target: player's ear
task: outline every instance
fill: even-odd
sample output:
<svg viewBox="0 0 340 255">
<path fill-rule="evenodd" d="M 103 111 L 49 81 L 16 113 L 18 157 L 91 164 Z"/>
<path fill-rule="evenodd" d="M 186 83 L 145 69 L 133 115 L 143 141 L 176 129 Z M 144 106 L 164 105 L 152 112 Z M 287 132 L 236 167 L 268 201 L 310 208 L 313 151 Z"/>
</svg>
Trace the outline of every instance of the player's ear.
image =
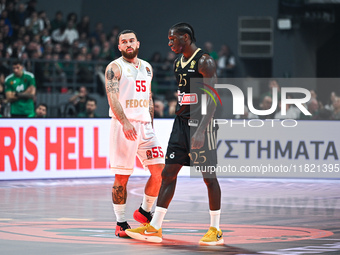
<svg viewBox="0 0 340 255">
<path fill-rule="evenodd" d="M 137 46 L 138 50 L 140 46 L 140 42 L 138 41 L 137 41 Z"/>
<path fill-rule="evenodd" d="M 183 37 L 184 41 L 186 42 L 190 39 L 188 34 L 184 34 Z"/>
<path fill-rule="evenodd" d="M 121 51 L 120 44 L 118 44 L 118 48 L 120 52 Z"/>
</svg>

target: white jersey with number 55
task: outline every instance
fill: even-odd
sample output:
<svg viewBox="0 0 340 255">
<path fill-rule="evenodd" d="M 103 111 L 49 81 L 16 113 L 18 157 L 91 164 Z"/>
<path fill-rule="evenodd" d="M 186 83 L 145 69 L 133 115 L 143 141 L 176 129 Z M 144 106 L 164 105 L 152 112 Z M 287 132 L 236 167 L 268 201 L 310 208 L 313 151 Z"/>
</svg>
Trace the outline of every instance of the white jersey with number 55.
<svg viewBox="0 0 340 255">
<path fill-rule="evenodd" d="M 151 91 L 152 69 L 151 65 L 147 62 L 138 58 L 138 67 L 122 58 L 121 57 L 113 61 L 119 68 L 121 73 L 121 77 L 119 81 L 119 101 L 123 109 L 125 114 L 129 120 L 134 120 L 146 122 L 151 122 L 151 118 L 149 110 L 149 100 Z M 110 108 L 109 112 L 109 116 L 115 118 L 115 117 Z"/>
</svg>

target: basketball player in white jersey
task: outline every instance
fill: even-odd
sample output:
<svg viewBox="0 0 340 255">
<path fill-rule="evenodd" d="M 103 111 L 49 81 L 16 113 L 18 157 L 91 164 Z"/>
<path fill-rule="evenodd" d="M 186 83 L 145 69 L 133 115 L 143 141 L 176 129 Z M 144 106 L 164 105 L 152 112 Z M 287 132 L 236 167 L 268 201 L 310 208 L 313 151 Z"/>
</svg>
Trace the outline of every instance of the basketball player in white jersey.
<svg viewBox="0 0 340 255">
<path fill-rule="evenodd" d="M 137 57 L 140 44 L 134 31 L 130 30 L 124 30 L 118 36 L 119 43 L 118 48 L 122 53 L 121 57 L 111 62 L 107 67 L 105 73 L 105 83 L 110 110 L 111 121 L 110 136 L 110 166 L 115 175 L 115 179 L 112 191 L 112 198 L 114 211 L 116 216 L 117 224 L 115 234 L 120 237 L 127 237 L 125 230 L 130 228 L 125 217 L 125 213 L 127 194 L 127 183 L 129 178 L 133 171 L 136 154 L 144 166 L 150 171 L 151 175 L 146 184 L 142 203 L 139 209 L 133 213 L 134 219 L 141 223 L 146 223 L 150 222 L 152 218 L 151 209 L 157 197 L 161 183 L 161 173 L 164 167 L 164 157 L 162 149 L 155 135 L 152 127 L 154 111 L 151 93 L 152 68 L 150 64 L 138 58 Z"/>
</svg>

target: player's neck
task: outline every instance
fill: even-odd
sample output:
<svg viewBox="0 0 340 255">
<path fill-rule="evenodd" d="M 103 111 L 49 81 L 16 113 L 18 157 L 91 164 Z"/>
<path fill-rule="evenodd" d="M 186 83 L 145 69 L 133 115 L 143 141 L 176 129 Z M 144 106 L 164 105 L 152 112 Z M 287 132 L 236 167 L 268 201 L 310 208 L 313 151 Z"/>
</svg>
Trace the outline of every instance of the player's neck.
<svg viewBox="0 0 340 255">
<path fill-rule="evenodd" d="M 182 52 L 185 61 L 189 59 L 190 59 L 191 56 L 195 53 L 198 48 L 195 44 L 192 44 L 188 46 L 183 53 Z"/>
<path fill-rule="evenodd" d="M 137 56 L 132 59 L 129 59 L 123 56 L 124 60 L 125 60 L 130 63 L 136 66 L 138 66 L 139 62 Z"/>
</svg>

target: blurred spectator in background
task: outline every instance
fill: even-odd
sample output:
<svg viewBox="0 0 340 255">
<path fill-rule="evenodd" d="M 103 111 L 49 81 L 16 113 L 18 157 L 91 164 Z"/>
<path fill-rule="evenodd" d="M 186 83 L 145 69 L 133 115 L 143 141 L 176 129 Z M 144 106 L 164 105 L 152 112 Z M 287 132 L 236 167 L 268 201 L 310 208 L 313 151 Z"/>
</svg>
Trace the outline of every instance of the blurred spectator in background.
<svg viewBox="0 0 340 255">
<path fill-rule="evenodd" d="M 49 31 L 49 29 L 45 28 L 41 33 L 41 41 L 45 46 L 47 43 L 51 43 L 52 38 L 51 37 Z"/>
<path fill-rule="evenodd" d="M 52 59 L 52 54 L 50 53 L 45 53 L 43 57 L 44 62 L 41 62 L 40 67 L 42 75 L 42 81 L 47 83 L 52 82 L 53 70 L 52 72 L 53 66 L 53 65 L 51 61 Z"/>
<path fill-rule="evenodd" d="M 221 48 L 218 55 L 219 55 L 217 62 L 217 73 L 218 77 L 224 78 L 227 77 L 233 77 L 235 76 L 235 72 L 236 62 L 235 58 L 230 51 L 229 46 L 225 44 L 224 43 L 221 47 Z"/>
<path fill-rule="evenodd" d="M 118 48 L 117 38 L 118 37 L 113 35 L 113 34 L 109 34 L 111 35 L 108 37 L 111 48 L 114 50 L 115 56 L 120 56 L 120 52 Z"/>
<path fill-rule="evenodd" d="M 269 96 L 272 100 L 273 96 L 273 88 L 277 88 L 277 100 L 279 101 L 281 100 L 281 96 L 280 87 L 277 81 L 277 80 L 274 79 L 270 79 L 268 83 L 268 90 L 260 95 L 260 100 L 262 101 L 264 97 Z"/>
<path fill-rule="evenodd" d="M 333 111 L 334 110 L 334 106 L 333 105 L 337 96 L 335 92 L 331 92 L 330 98 L 328 102 L 325 106 L 324 108 L 330 111 Z"/>
<path fill-rule="evenodd" d="M 216 62 L 218 58 L 218 55 L 216 51 L 215 50 L 214 52 L 213 45 L 210 41 L 206 41 L 208 42 L 205 42 L 204 47 L 204 49 Z"/>
<path fill-rule="evenodd" d="M 86 16 L 83 16 L 81 20 L 77 25 L 77 30 L 80 36 L 82 33 L 86 33 L 86 36 L 90 34 L 90 17 L 88 15 L 84 15 Z"/>
<path fill-rule="evenodd" d="M 79 35 L 78 32 L 74 26 L 75 22 L 71 19 L 72 20 L 67 21 L 67 26 L 64 33 L 65 37 L 65 38 L 64 42 L 68 44 L 68 45 L 72 45 L 74 41 L 75 40 L 79 39 Z"/>
<path fill-rule="evenodd" d="M 2 37 L 3 35 L 2 41 L 4 44 L 6 48 L 10 46 L 13 40 L 13 38 L 11 34 L 10 33 L 9 25 L 6 24 L 2 25 L 1 24 L 2 22 L 3 24 L 3 20 L 0 19 L 0 27 L 1 25 L 2 27 Z"/>
<path fill-rule="evenodd" d="M 164 116 L 164 104 L 161 100 L 157 99 L 155 99 L 154 102 L 154 118 L 163 118 Z"/>
<path fill-rule="evenodd" d="M 76 29 L 77 28 L 76 26 L 78 21 L 78 17 L 76 13 L 74 12 L 72 12 L 68 14 L 67 17 L 66 22 L 69 23 L 67 22 L 72 21 L 73 27 L 74 28 Z"/>
<path fill-rule="evenodd" d="M 332 119 L 336 120 L 340 120 L 340 97 L 335 97 L 333 104 L 333 106 Z"/>
<path fill-rule="evenodd" d="M 93 32 L 92 32 L 90 36 L 93 37 L 97 38 L 96 39 L 96 42 L 99 42 L 100 40 L 100 36 L 103 32 L 104 34 L 104 27 L 102 22 L 97 22 L 95 26 L 95 28 Z"/>
<path fill-rule="evenodd" d="M 25 21 L 28 16 L 29 16 L 26 10 L 26 7 L 24 3 L 19 3 L 18 6 L 17 10 L 14 15 L 15 23 L 14 28 L 16 31 L 19 30 L 20 27 L 24 27 L 25 25 Z"/>
<path fill-rule="evenodd" d="M 37 0 L 29 0 L 27 3 L 26 11 L 27 11 L 29 17 L 31 15 L 33 11 L 34 13 L 36 10 L 36 8 Z"/>
<path fill-rule="evenodd" d="M 319 103 L 315 96 L 312 96 L 310 101 L 307 104 L 308 111 L 313 115 L 305 115 L 304 113 L 300 112 L 300 119 L 305 120 L 314 120 L 319 119 Z"/>
<path fill-rule="evenodd" d="M 244 114 L 242 115 L 236 115 L 235 118 L 238 119 L 259 119 L 259 116 L 256 115 L 249 111 L 248 107 L 245 104 L 244 106 Z"/>
<path fill-rule="evenodd" d="M 172 72 L 173 70 L 173 64 L 176 57 L 175 53 L 171 51 L 169 51 L 166 58 L 163 63 L 162 68 L 162 72 L 163 70 L 164 75 L 163 79 L 164 85 L 171 85 L 171 82 L 174 82 L 174 76 Z"/>
<path fill-rule="evenodd" d="M 21 58 L 22 54 L 26 51 L 26 48 L 21 39 L 19 39 L 14 42 L 13 43 L 13 44 L 8 47 L 7 46 L 7 51 L 11 57 L 12 58 Z"/>
<path fill-rule="evenodd" d="M 9 11 L 5 10 L 1 13 L 0 18 L 4 20 L 5 25 L 8 25 L 8 34 L 10 37 L 13 36 L 13 29 L 11 20 L 8 17 L 8 12 Z"/>
<path fill-rule="evenodd" d="M 89 97 L 88 96 L 88 92 L 85 86 L 81 86 L 79 89 L 79 93 L 77 90 L 75 93 L 68 101 L 74 105 L 77 112 L 77 114 L 82 112 L 86 111 L 86 103 Z"/>
<path fill-rule="evenodd" d="M 2 71 L 1 69 L 0 71 L 0 105 L 5 103 L 6 102 L 5 89 L 5 75 Z"/>
<path fill-rule="evenodd" d="M 11 116 L 20 118 L 21 117 L 26 117 L 34 112 L 34 102 L 33 100 L 35 96 L 36 91 L 36 87 L 35 78 L 33 74 L 24 70 L 24 66 L 20 60 L 15 60 L 12 65 L 13 73 L 6 77 L 5 82 L 5 88 L 6 98 L 11 104 Z"/>
<path fill-rule="evenodd" d="M 96 113 L 95 111 L 97 107 L 97 103 L 96 99 L 92 98 L 88 98 L 86 102 L 86 110 L 82 112 L 81 112 L 76 116 L 79 118 L 97 118 L 99 117 Z"/>
<path fill-rule="evenodd" d="M 26 28 L 23 26 L 21 26 L 16 32 L 15 34 L 14 32 L 13 40 L 17 40 L 19 39 L 24 40 L 24 36 L 28 33 L 26 33 Z"/>
<path fill-rule="evenodd" d="M 294 105 L 288 104 L 286 104 L 286 113 L 284 116 L 281 107 L 281 102 L 280 100 L 278 105 L 280 110 L 279 111 L 275 113 L 274 118 L 277 119 L 299 119 L 301 111 Z M 292 99 L 293 97 L 294 96 L 288 95 L 287 94 L 287 99 Z"/>
<path fill-rule="evenodd" d="M 55 15 L 55 17 L 51 22 L 51 32 L 54 33 L 52 32 L 64 26 L 65 28 L 66 26 L 66 24 L 63 18 L 63 13 L 61 11 L 57 11 Z"/>
<path fill-rule="evenodd" d="M 169 97 L 168 96 L 166 110 L 165 109 L 165 114 L 164 114 L 166 118 L 171 118 L 175 117 L 175 115 L 177 104 L 177 97 L 173 95 Z"/>
<path fill-rule="evenodd" d="M 260 110 L 269 110 L 272 106 L 272 98 L 269 96 L 265 96 L 262 100 L 260 104 Z M 273 118 L 275 114 L 276 113 L 271 113 L 273 114 L 265 115 L 260 115 L 259 118 L 262 119 L 273 119 Z"/>
<path fill-rule="evenodd" d="M 99 45 L 95 45 L 91 50 L 92 59 L 90 60 L 100 60 L 101 48 Z"/>
<path fill-rule="evenodd" d="M 64 24 L 63 23 L 60 27 L 52 31 L 51 37 L 54 43 L 62 43 L 66 41 L 66 34 L 65 36 L 66 25 Z"/>
<path fill-rule="evenodd" d="M 79 42 L 79 48 L 85 47 L 88 48 L 88 43 L 87 34 L 85 32 L 81 32 L 83 33 L 80 33 Z"/>
<path fill-rule="evenodd" d="M 44 25 L 44 29 L 47 29 L 49 31 L 51 28 L 51 23 L 45 11 L 39 11 L 38 13 L 38 17 L 42 20 Z"/>
<path fill-rule="evenodd" d="M 34 10 L 28 18 L 26 18 L 25 23 L 26 31 L 32 35 L 40 35 L 44 28 L 44 24 L 43 20 L 38 17 L 38 13 L 35 11 Z"/>
<path fill-rule="evenodd" d="M 77 62 L 75 66 L 75 70 L 77 78 L 77 80 L 76 81 L 80 83 L 92 83 L 93 81 L 94 74 L 93 71 L 93 65 L 92 65 L 87 62 L 90 59 L 86 58 L 86 55 L 80 54 L 77 57 Z M 93 56 L 90 54 L 86 54 L 88 55 L 91 57 Z"/>
<path fill-rule="evenodd" d="M 0 0 L 0 15 L 2 12 L 3 11 L 6 9 L 6 0 Z"/>
<path fill-rule="evenodd" d="M 154 53 L 149 61 L 153 69 L 153 84 L 156 83 L 156 85 L 160 83 L 162 78 L 164 77 L 164 75 L 162 71 L 162 62 L 163 64 L 161 53 L 157 51 L 157 52 Z"/>
<path fill-rule="evenodd" d="M 28 117 L 35 118 L 45 118 L 47 115 L 47 105 L 43 103 L 40 103 L 36 108 L 34 114 L 29 115 Z"/>
<path fill-rule="evenodd" d="M 106 60 L 109 61 L 113 59 L 115 59 L 115 53 L 112 47 L 110 47 L 110 43 L 108 41 L 104 43 L 100 53 L 100 57 L 98 57 L 102 60 Z"/>
<path fill-rule="evenodd" d="M 61 62 L 60 65 L 65 74 L 66 82 L 68 83 L 72 83 L 73 81 L 74 65 L 71 58 L 71 55 L 67 53 L 66 55 L 65 53 L 63 60 L 65 60 Z"/>
</svg>

